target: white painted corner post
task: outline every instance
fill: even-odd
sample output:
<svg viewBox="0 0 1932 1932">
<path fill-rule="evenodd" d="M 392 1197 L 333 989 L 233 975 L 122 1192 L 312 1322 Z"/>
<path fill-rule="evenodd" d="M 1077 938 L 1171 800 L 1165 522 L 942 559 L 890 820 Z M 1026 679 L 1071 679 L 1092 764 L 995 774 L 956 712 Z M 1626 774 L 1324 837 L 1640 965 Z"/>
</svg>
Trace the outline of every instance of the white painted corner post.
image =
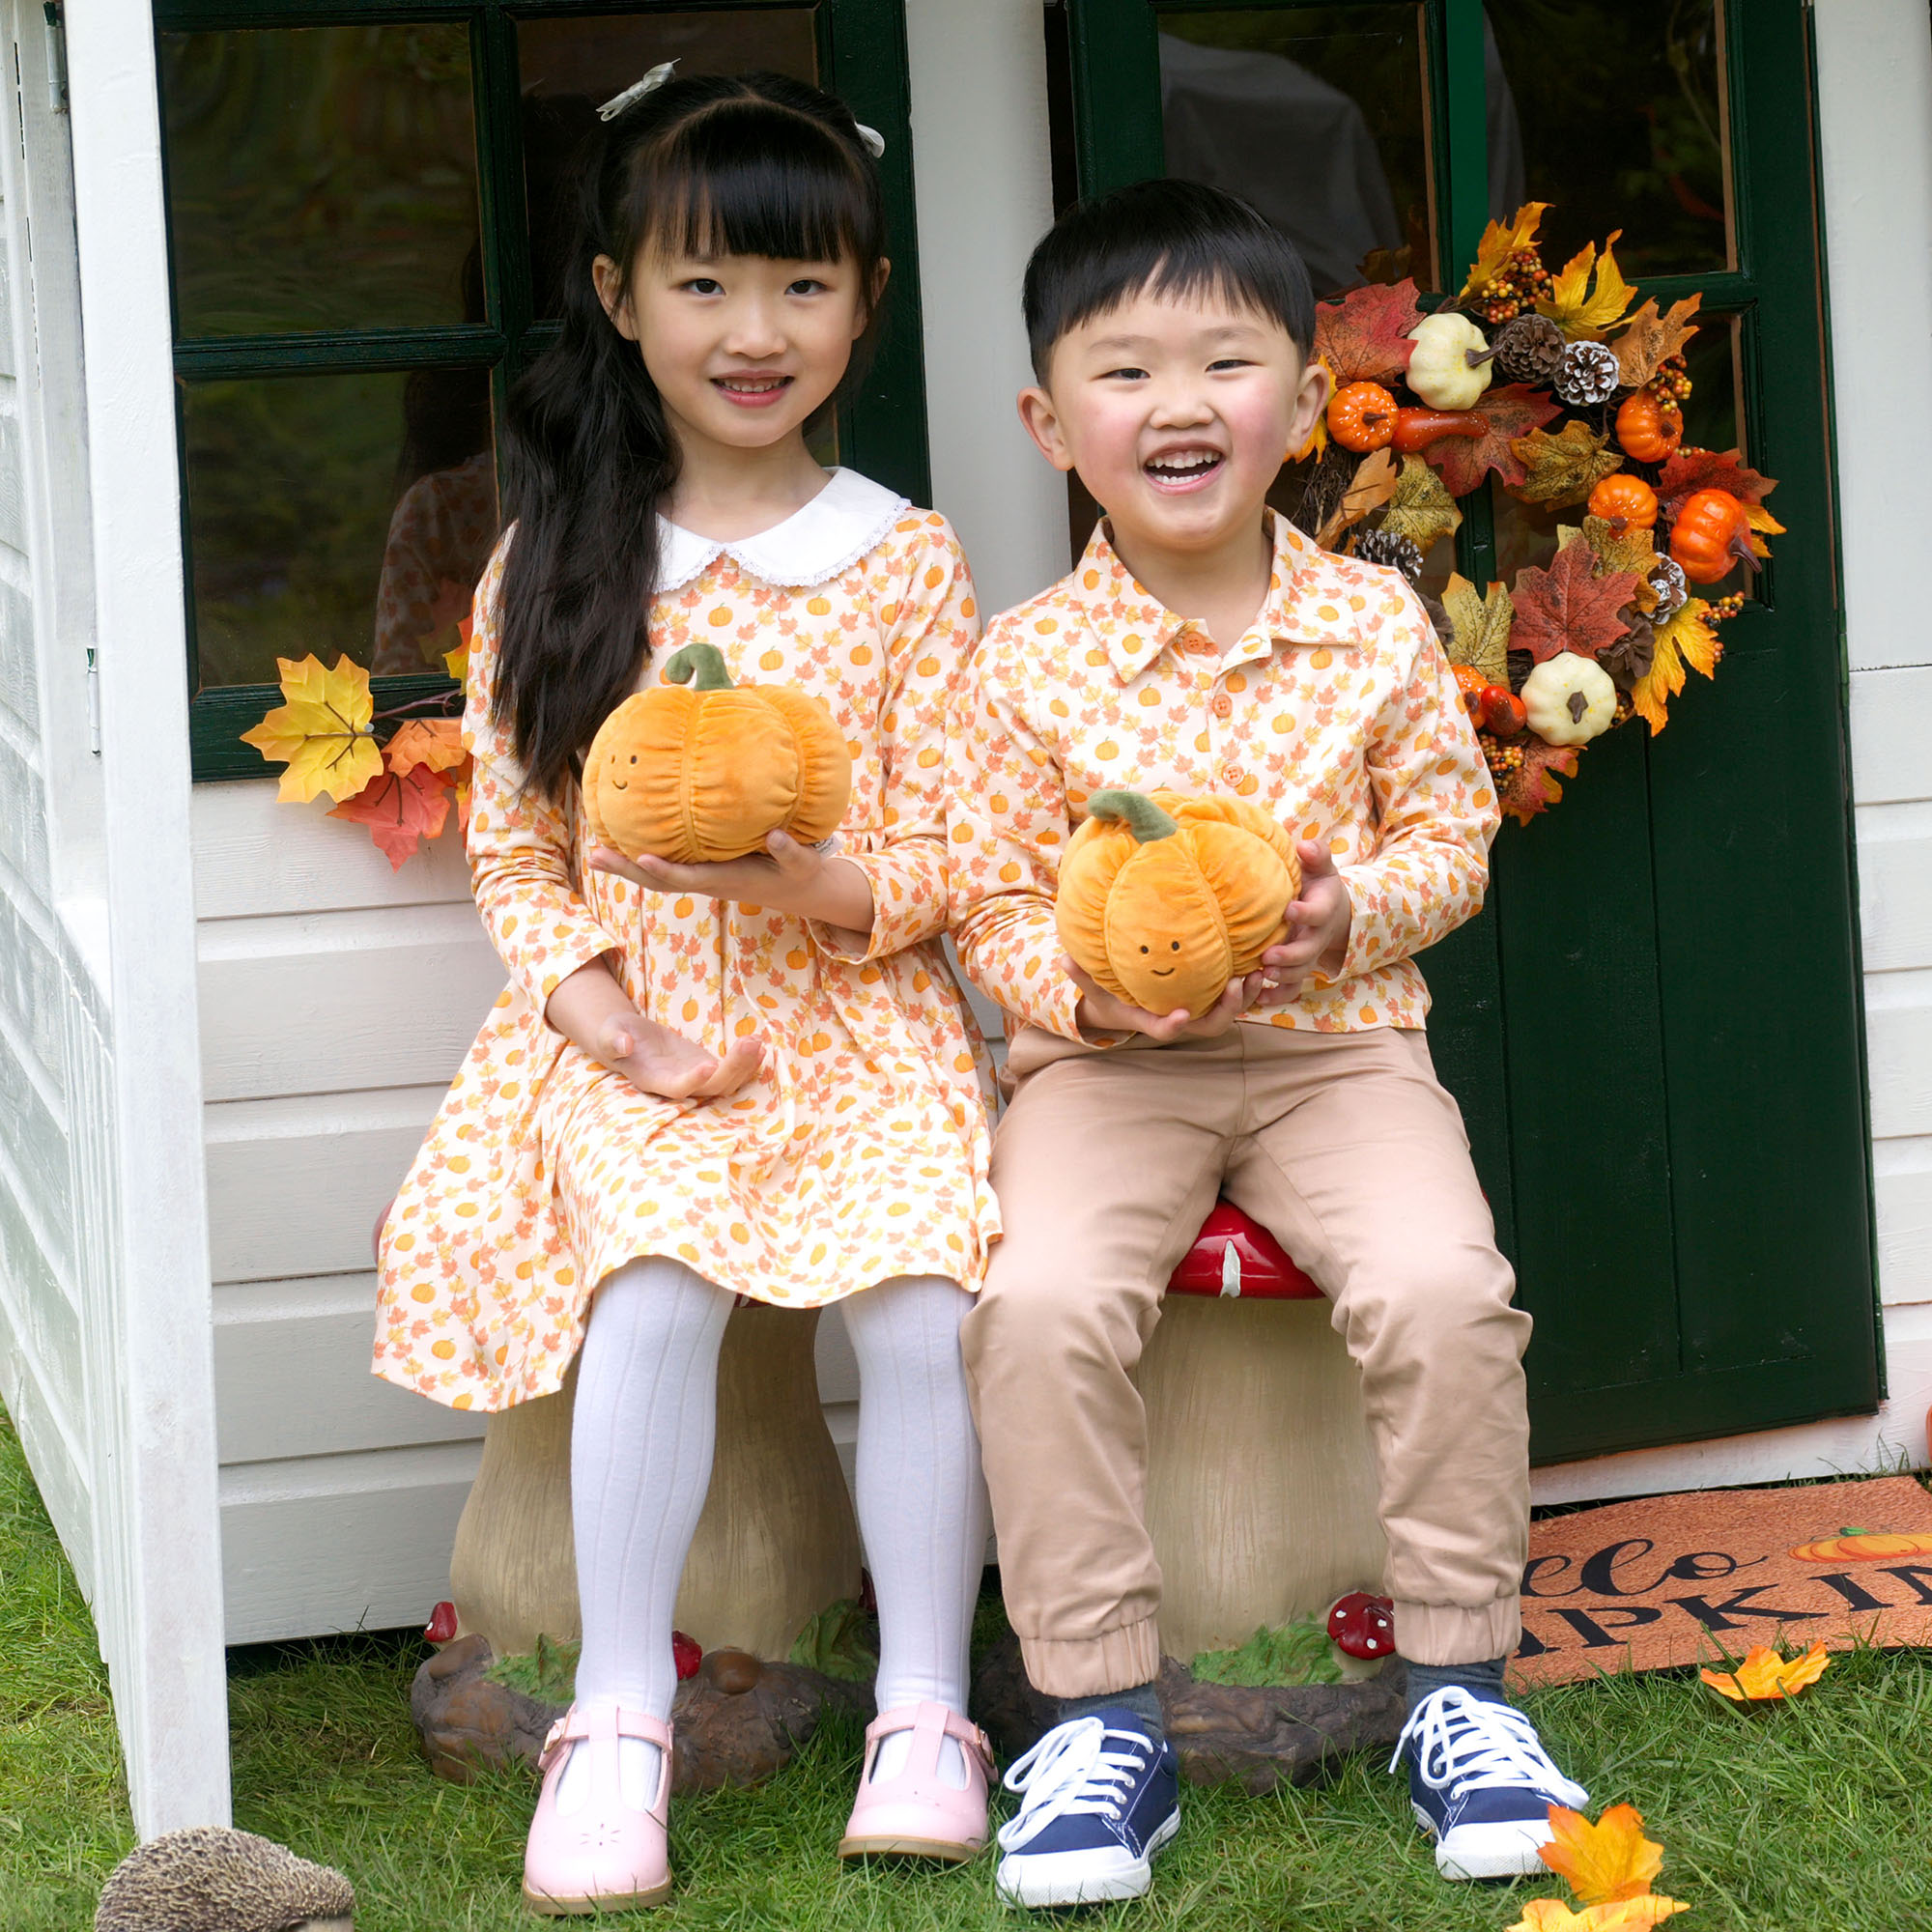
<svg viewBox="0 0 1932 1932">
<path fill-rule="evenodd" d="M 148 0 L 72 0 L 64 8 L 71 118 L 74 221 L 84 329 L 109 999 L 115 1043 L 110 1098 L 118 1211 L 106 1236 L 118 1246 L 114 1305 L 85 1311 L 96 1496 L 96 1613 L 108 1658 L 137 1829 L 143 1833 L 229 1820 L 228 1736 L 189 810 L 191 781 L 169 287 L 153 23 Z"/>
</svg>

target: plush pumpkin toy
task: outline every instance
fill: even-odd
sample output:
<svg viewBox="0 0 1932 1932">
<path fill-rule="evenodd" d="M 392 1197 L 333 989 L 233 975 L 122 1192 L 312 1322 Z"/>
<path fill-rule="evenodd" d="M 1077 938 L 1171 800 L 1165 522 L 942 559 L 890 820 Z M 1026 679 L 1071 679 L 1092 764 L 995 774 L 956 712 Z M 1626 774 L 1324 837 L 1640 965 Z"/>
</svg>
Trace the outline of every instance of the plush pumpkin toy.
<svg viewBox="0 0 1932 1932">
<path fill-rule="evenodd" d="M 648 853 L 683 865 L 724 862 L 762 850 L 769 833 L 781 829 L 802 843 L 816 844 L 837 829 L 849 800 L 851 769 L 847 746 L 821 700 L 793 687 L 732 686 L 723 656 L 712 643 L 693 642 L 678 650 L 664 667 L 665 684 L 630 696 L 607 718 L 590 746 L 582 785 L 594 838 L 634 860 Z"/>
<path fill-rule="evenodd" d="M 1263 952 L 1286 936 L 1285 909 L 1300 890 L 1300 870 L 1293 839 L 1267 813 L 1236 798 L 1120 789 L 1095 793 L 1061 865 L 1057 903 L 1058 931 L 1071 958 L 1108 991 L 1144 1010 L 1164 1014 L 1180 1008 L 1197 1016 L 1213 1006 L 1232 979 L 1255 971 Z"/>
</svg>

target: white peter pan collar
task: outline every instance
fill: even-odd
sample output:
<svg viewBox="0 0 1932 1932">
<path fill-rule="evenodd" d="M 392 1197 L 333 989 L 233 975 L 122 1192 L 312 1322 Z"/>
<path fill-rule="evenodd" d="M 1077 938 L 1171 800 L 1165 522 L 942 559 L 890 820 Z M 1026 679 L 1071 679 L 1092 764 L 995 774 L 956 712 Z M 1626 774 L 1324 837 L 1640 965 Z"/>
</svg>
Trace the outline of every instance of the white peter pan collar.
<svg viewBox="0 0 1932 1932">
<path fill-rule="evenodd" d="M 726 542 L 704 537 L 660 518 L 661 560 L 658 589 L 661 593 L 679 590 L 724 554 L 750 574 L 774 587 L 804 588 L 818 585 L 842 574 L 867 554 L 887 533 L 909 505 L 907 499 L 853 470 L 840 467 L 831 471 L 828 483 L 811 500 L 781 522 L 755 535 Z"/>
</svg>

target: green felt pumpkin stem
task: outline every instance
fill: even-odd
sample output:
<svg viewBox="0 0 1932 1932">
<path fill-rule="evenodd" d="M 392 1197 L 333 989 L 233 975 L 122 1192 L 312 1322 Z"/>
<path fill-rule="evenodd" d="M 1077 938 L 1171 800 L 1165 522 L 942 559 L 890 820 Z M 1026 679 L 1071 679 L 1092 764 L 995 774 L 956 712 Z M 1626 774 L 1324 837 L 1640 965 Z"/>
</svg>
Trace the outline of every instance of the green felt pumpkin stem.
<svg viewBox="0 0 1932 1932">
<path fill-rule="evenodd" d="M 1131 788 L 1105 789 L 1089 800 L 1089 815 L 1105 820 L 1124 823 L 1138 843 L 1146 844 L 1175 835 L 1179 828 L 1176 820 L 1145 794 Z"/>
<path fill-rule="evenodd" d="M 693 641 L 680 648 L 666 664 L 663 674 L 667 681 L 678 684 L 690 683 L 696 692 L 733 689 L 723 653 L 708 641 Z"/>
</svg>

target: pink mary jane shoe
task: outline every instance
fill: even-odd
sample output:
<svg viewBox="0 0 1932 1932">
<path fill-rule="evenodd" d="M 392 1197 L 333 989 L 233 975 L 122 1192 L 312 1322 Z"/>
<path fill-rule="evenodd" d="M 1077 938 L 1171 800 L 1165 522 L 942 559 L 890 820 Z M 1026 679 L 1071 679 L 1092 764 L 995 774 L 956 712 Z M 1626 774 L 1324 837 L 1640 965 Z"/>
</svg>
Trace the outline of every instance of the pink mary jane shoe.
<svg viewBox="0 0 1932 1932">
<path fill-rule="evenodd" d="M 545 1916 L 582 1915 L 659 1904 L 670 1891 L 667 1832 L 673 1741 L 669 1724 L 608 1702 L 586 1707 L 574 1706 L 552 1728 L 540 1759 L 545 1778 L 526 1844 L 523 1896 L 528 1907 Z M 660 1757 L 654 1792 L 641 1806 L 627 1801 L 620 1775 L 620 1739 L 629 1737 L 656 1745 Z M 567 1811 L 558 1804 L 567 1767 L 580 1757 Z"/>
<path fill-rule="evenodd" d="M 993 1764 L 989 1744 L 979 1728 L 939 1703 L 925 1702 L 882 1713 L 867 1730 L 867 1751 L 858 1796 L 838 1852 L 841 1859 L 892 1854 L 955 1863 L 969 1861 L 982 1849 L 987 1833 L 987 1779 Z M 913 1735 L 902 1767 L 891 1777 L 876 1777 L 882 1744 L 892 1735 L 910 1731 Z M 964 1789 L 946 1781 L 941 1769 L 943 1740 L 950 1737 L 957 1743 L 967 1775 Z"/>
</svg>

